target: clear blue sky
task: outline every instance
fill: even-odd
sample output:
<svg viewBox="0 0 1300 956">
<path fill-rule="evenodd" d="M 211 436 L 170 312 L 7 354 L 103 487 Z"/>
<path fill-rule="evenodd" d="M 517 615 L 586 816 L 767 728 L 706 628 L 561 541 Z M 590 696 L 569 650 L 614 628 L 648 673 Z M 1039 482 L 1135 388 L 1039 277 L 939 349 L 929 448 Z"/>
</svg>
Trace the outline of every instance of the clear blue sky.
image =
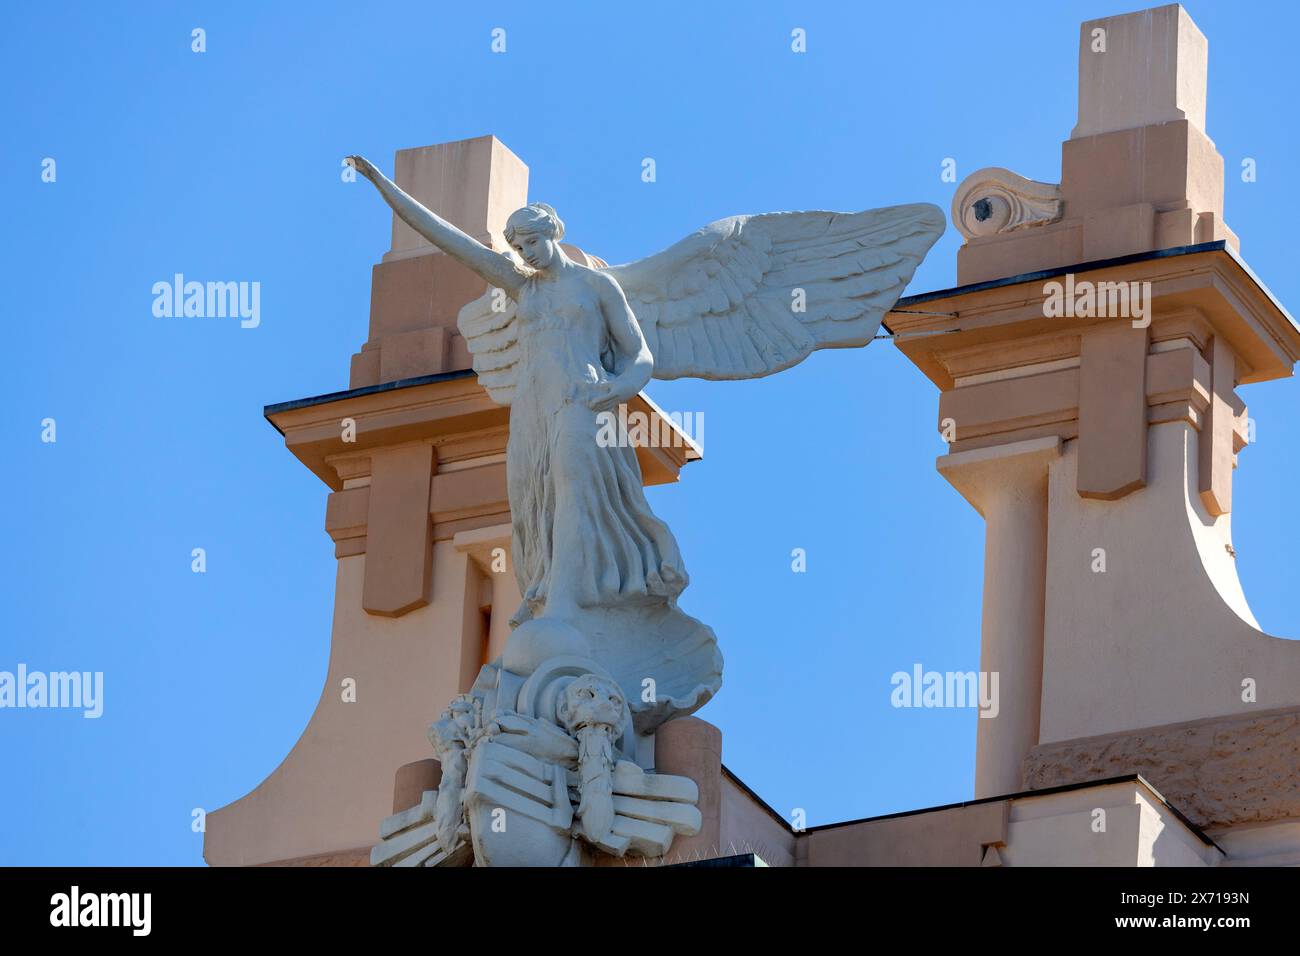
<svg viewBox="0 0 1300 956">
<path fill-rule="evenodd" d="M 11 4 L 0 17 L 4 293 L 8 366 L 0 384 L 0 438 L 9 482 L 0 573 L 0 669 L 104 671 L 106 713 L 97 721 L 67 711 L 0 710 L 0 864 L 200 864 L 201 837 L 190 830 L 191 808 L 215 809 L 245 794 L 274 769 L 307 724 L 326 672 L 336 562 L 323 523 L 327 489 L 285 450 L 262 405 L 346 388 L 349 357 L 366 338 L 371 267 L 388 245 L 390 215 L 367 184 L 340 182 L 340 157 L 361 151 L 390 171 L 395 149 L 494 133 L 531 167 L 531 196 L 557 206 L 575 243 L 613 262 L 647 255 L 721 215 L 803 208 L 854 210 L 912 201 L 951 202 L 940 163 L 954 157 L 960 177 L 986 164 L 1057 182 L 1060 145 L 1075 121 L 1077 23 L 1137 6 L 1115 0 L 1072 2 L 808 4 L 709 4 L 255 3 Z M 782 813 L 802 806 L 811 825 L 968 799 L 973 790 L 974 711 L 891 709 L 889 676 L 898 669 L 978 669 L 983 522 L 936 472 L 936 390 L 890 344 L 819 354 L 794 370 L 757 383 L 659 382 L 650 393 L 664 408 L 705 412 L 707 459 L 649 498 L 677 534 L 693 580 L 682 606 L 716 628 L 727 661 L 723 691 L 700 715 L 724 729 L 724 762 Z M 1187 3 L 1210 42 L 1209 132 L 1227 161 L 1227 217 L 1248 262 L 1286 305 L 1300 304 L 1293 226 L 1299 150 L 1293 45 L 1300 19 L 1294 3 Z M 1271 634 L 1300 636 L 1295 592 L 1300 383 L 1288 381 L 1243 388 L 1259 437 L 1242 455 L 1233 512 L 1239 569 L 1259 621 Z M 151 286 L 174 275 L 261 282 L 261 325 L 153 317 Z M 950 230 L 917 274 L 910 292 L 953 286 L 958 236 Z M 1244 156 L 1258 160 L 1258 182 L 1245 185 L 1235 174 Z M 808 53 L 789 52 L 791 28 L 807 29 Z M 793 547 L 808 550 L 807 574 L 790 572 Z M 207 549 L 207 574 L 190 572 L 193 547 Z M 495 26 L 507 29 L 507 54 L 489 52 Z M 57 419 L 57 444 L 39 441 L 43 418 Z M 193 27 L 207 29 L 207 53 L 190 52 Z M 658 182 L 640 181 L 644 156 L 657 159 Z M 57 160 L 57 182 L 41 183 L 43 158 Z"/>
</svg>

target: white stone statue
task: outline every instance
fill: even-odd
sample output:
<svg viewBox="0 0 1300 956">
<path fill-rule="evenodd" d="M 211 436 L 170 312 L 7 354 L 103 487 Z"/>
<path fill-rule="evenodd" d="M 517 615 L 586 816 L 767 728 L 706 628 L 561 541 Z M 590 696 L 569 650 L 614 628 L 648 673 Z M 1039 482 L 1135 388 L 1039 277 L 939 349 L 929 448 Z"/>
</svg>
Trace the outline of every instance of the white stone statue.
<svg viewBox="0 0 1300 956">
<path fill-rule="evenodd" d="M 622 266 L 580 265 L 560 247 L 564 226 L 552 207 L 535 202 L 509 216 L 504 234 L 512 254 L 496 253 L 418 203 L 360 156 L 350 163 L 375 185 L 395 213 L 428 241 L 481 276 L 490 288 L 458 317 L 480 381 L 496 402 L 511 406 L 506 468 L 513 525 L 512 560 L 523 598 L 503 657 L 490 680 L 495 704 L 512 713 L 520 704 L 497 694 L 511 677 L 529 678 L 556 659 L 590 663 L 554 680 L 599 680 L 621 688 L 631 723 L 621 752 L 629 757 L 660 722 L 698 710 L 720 687 L 722 661 L 711 629 L 677 609 L 676 602 L 688 579 L 674 536 L 648 507 L 632 442 L 598 442 L 600 416 L 632 400 L 652 378 L 755 379 L 791 367 L 819 348 L 865 346 L 946 224 L 941 210 L 925 203 L 853 213 L 803 212 L 731 217 L 711 224 L 658 254 Z M 609 806 L 583 790 L 586 805 L 603 807 L 600 821 L 577 829 L 590 844 L 609 829 Z M 584 752 L 600 742 L 586 733 Z"/>
</svg>

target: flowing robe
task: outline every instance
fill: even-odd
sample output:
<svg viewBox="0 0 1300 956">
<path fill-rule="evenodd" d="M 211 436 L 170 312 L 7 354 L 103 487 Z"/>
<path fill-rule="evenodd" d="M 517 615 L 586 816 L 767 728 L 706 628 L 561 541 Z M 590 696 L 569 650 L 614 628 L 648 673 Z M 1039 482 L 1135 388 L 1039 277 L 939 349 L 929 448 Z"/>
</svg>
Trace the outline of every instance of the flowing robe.
<svg viewBox="0 0 1300 956">
<path fill-rule="evenodd" d="M 507 462 L 514 568 L 524 601 L 516 620 L 540 614 L 546 605 L 590 607 L 675 599 L 688 582 L 678 547 L 669 528 L 652 513 L 646 500 L 635 450 L 625 441 L 606 447 L 596 440 L 600 431 L 597 413 L 587 405 L 589 385 L 610 379 L 613 365 L 609 329 L 596 291 L 578 274 L 548 280 L 535 274 L 527 280 L 518 297 L 517 325 L 520 356 L 517 387 L 511 404 Z"/>
</svg>

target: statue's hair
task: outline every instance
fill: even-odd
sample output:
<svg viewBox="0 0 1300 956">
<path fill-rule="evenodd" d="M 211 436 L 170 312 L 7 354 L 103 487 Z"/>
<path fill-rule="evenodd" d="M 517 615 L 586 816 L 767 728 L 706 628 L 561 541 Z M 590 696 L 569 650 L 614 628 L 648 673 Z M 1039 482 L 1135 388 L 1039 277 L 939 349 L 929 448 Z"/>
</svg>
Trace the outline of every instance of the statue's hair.
<svg viewBox="0 0 1300 956">
<path fill-rule="evenodd" d="M 564 234 L 564 225 L 554 208 L 547 204 L 538 202 L 530 204 L 510 214 L 503 232 L 507 242 L 513 244 L 516 234 L 524 235 L 542 232 L 555 241 L 560 241 Z"/>
</svg>

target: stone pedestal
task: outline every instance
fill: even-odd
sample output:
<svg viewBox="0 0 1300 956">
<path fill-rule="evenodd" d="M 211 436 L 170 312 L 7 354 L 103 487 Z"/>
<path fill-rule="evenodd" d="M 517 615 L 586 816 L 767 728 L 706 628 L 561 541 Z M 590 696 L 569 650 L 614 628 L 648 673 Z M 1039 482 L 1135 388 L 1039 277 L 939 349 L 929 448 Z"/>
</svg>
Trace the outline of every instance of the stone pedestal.
<svg viewBox="0 0 1300 956">
<path fill-rule="evenodd" d="M 691 837 L 679 837 L 672 846 L 670 860 L 684 860 L 701 855 L 717 855 L 722 842 L 722 734 L 718 728 L 699 718 L 687 717 L 670 721 L 660 726 L 655 736 L 655 772 L 680 775 L 694 779 L 699 787 L 698 808 L 704 821 L 700 833 Z"/>
</svg>

